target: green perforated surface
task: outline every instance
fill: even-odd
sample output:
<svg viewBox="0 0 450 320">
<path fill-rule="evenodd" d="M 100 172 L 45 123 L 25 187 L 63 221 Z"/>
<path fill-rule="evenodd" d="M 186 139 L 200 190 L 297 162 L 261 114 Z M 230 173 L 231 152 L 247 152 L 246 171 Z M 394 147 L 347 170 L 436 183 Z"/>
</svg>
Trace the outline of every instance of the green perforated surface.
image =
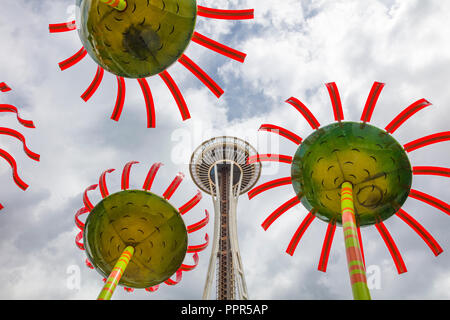
<svg viewBox="0 0 450 320">
<path fill-rule="evenodd" d="M 353 184 L 356 218 L 361 226 L 371 225 L 380 220 L 385 220 L 392 216 L 405 202 L 409 194 L 412 181 L 412 172 L 409 160 L 403 148 L 391 135 L 371 125 L 352 122 L 343 122 L 329 125 L 314 132 L 304 141 L 295 154 L 291 170 L 294 190 L 301 199 L 302 204 L 309 210 L 314 210 L 314 214 L 319 218 L 327 222 L 333 220 L 341 226 L 340 189 L 343 182 L 347 181 Z"/>
<path fill-rule="evenodd" d="M 125 11 L 121 12 L 97 0 L 79 0 L 80 11 L 79 34 L 82 42 L 88 53 L 102 68 L 116 75 L 129 78 L 145 78 L 159 73 L 163 71 L 180 58 L 190 42 L 196 22 L 197 8 L 195 0 L 127 0 L 128 5 Z"/>
<path fill-rule="evenodd" d="M 126 247 L 130 245 L 135 248 L 135 252 L 120 282 L 121 285 L 134 288 L 147 288 L 158 284 L 166 280 L 178 270 L 184 259 L 187 249 L 187 233 L 185 224 L 178 211 L 166 200 L 152 193 L 140 190 L 127 190 L 110 195 L 97 204 L 87 218 L 84 233 L 84 243 L 88 257 L 94 266 L 104 277 L 108 277 L 118 259 Z"/>
</svg>

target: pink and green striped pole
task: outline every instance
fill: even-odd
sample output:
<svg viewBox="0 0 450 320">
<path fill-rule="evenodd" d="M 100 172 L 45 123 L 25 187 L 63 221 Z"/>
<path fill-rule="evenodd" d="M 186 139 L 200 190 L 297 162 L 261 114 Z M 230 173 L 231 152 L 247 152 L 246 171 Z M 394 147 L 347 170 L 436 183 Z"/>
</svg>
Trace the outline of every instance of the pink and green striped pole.
<svg viewBox="0 0 450 320">
<path fill-rule="evenodd" d="M 118 284 L 134 253 L 134 249 L 132 246 L 128 246 L 123 252 L 113 269 L 97 299 L 98 300 L 110 300 L 116 288 L 117 284 Z"/>
<path fill-rule="evenodd" d="M 341 191 L 341 202 L 342 222 L 344 233 L 346 251 L 348 267 L 354 300 L 371 300 L 370 292 L 367 285 L 367 281 L 365 267 L 359 243 L 354 209 L 353 190 L 352 184 L 348 182 L 344 182 Z"/>
<path fill-rule="evenodd" d="M 110 6 L 119 11 L 124 11 L 127 7 L 127 1 L 125 0 L 99 0 L 102 2 Z"/>
</svg>

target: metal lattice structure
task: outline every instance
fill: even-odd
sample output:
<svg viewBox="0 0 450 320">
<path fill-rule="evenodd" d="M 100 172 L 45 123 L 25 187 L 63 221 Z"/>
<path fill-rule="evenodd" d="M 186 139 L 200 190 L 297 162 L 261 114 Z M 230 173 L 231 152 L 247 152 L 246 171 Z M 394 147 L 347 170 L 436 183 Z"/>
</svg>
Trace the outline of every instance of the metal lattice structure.
<svg viewBox="0 0 450 320">
<path fill-rule="evenodd" d="M 256 184 L 260 176 L 261 170 L 261 163 L 250 164 L 248 160 L 257 154 L 256 150 L 247 142 L 239 138 L 222 136 L 214 138 L 207 141 L 194 151 L 190 164 L 191 177 L 200 189 L 212 196 L 215 214 L 214 227 L 214 237 L 208 271 L 203 294 L 203 299 L 209 299 L 215 272 L 216 274 L 217 300 L 247 300 L 248 295 L 238 243 L 237 230 L 237 206 L 239 195 L 244 194 Z"/>
</svg>

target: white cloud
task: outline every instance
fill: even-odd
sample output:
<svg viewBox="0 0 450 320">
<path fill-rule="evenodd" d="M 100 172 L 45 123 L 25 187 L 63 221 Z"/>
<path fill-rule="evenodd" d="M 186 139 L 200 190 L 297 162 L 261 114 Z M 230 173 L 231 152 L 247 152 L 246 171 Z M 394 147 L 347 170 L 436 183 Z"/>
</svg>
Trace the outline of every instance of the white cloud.
<svg viewBox="0 0 450 320">
<path fill-rule="evenodd" d="M 108 73 L 98 91 L 87 104 L 79 98 L 95 75 L 96 65 L 88 58 L 69 70 L 60 72 L 56 63 L 74 54 L 81 46 L 76 32 L 48 35 L 48 24 L 66 21 L 72 0 L 46 1 L 6 0 L 1 22 L 0 80 L 8 83 L 15 91 L 0 95 L 0 102 L 18 105 L 23 118 L 35 120 L 37 129 L 23 129 L 11 115 L 0 115 L 3 124 L 23 132 L 31 149 L 42 156 L 40 164 L 28 159 L 16 141 L 0 136 L 0 145 L 15 155 L 23 179 L 31 185 L 27 192 L 20 191 L 12 181 L 8 164 L 0 162 L 0 201 L 6 206 L 0 215 L 1 255 L 0 280 L 4 285 L 0 291 L 0 299 L 91 299 L 96 297 L 102 285 L 101 276 L 84 267 L 84 253 L 75 248 L 73 215 L 82 203 L 82 190 L 97 181 L 100 173 L 109 168 L 116 168 L 118 176 L 123 165 L 130 160 L 142 161 L 140 165 L 133 167 L 132 182 L 138 188 L 152 162 L 162 161 L 166 164 L 158 175 L 155 191 L 162 193 L 177 171 L 188 173 L 189 152 L 176 153 L 184 135 L 192 149 L 213 135 L 232 134 L 243 136 L 256 146 L 264 133 L 256 133 L 261 123 L 272 123 L 286 127 L 306 139 L 312 130 L 300 114 L 283 101 L 292 96 L 301 99 L 324 125 L 334 120 L 324 82 L 336 81 L 340 90 L 346 119 L 358 120 L 373 81 L 386 82 L 373 116 L 373 124 L 383 127 L 405 107 L 420 98 L 428 98 L 434 106 L 422 111 L 396 132 L 395 137 L 402 143 L 436 132 L 449 130 L 447 110 L 450 98 L 446 85 L 450 67 L 450 31 L 447 26 L 450 3 L 437 0 L 422 1 L 294 0 L 276 2 L 267 0 L 215 1 L 214 8 L 255 8 L 255 20 L 236 22 L 199 19 L 198 31 L 248 54 L 244 65 L 193 44 L 186 53 L 207 71 L 226 91 L 219 101 L 185 69 L 176 64 L 170 71 L 185 96 L 193 119 L 182 122 L 176 105 L 160 78 L 150 78 L 149 82 L 156 105 L 157 129 L 146 129 L 144 101 L 136 81 L 127 81 L 127 96 L 121 120 L 117 123 L 109 119 L 116 99 L 116 79 Z M 337 229 L 326 275 L 316 270 L 326 226 L 316 219 L 300 243 L 293 258 L 283 252 L 307 211 L 301 207 L 290 210 L 266 232 L 259 226 L 269 213 L 294 195 L 290 186 L 268 192 L 251 201 L 243 197 L 239 205 L 239 239 L 250 297 L 257 299 L 351 299 L 341 229 Z M 382 273 L 381 289 L 371 293 L 376 299 L 448 299 L 448 268 L 450 260 L 446 252 L 436 259 L 417 235 L 397 218 L 393 217 L 385 223 L 400 248 L 409 271 L 406 275 L 398 276 L 388 251 L 374 227 L 362 229 L 367 263 L 380 265 Z M 200 299 L 206 274 L 209 248 L 200 257 L 200 264 L 196 270 L 185 274 L 182 283 L 174 287 L 163 286 L 154 295 L 140 290 L 130 295 L 118 289 L 115 299 Z M 440 211 L 411 199 L 405 203 L 405 210 L 426 226 L 446 251 L 449 241 L 450 219 Z M 413 165 L 448 166 L 449 153 L 448 142 L 410 154 Z M 450 184 L 444 178 L 416 177 L 413 186 L 448 202 Z M 82 278 L 80 290 L 68 290 L 66 268 L 72 265 L 80 265 Z M 195 193 L 196 188 L 187 177 L 174 201 L 180 205 Z M 276 172 L 262 175 L 260 183 L 291 174 L 288 166 L 280 165 Z M 296 145 L 281 140 L 279 153 L 292 155 Z M 200 206 L 212 212 L 211 201 L 206 195 Z M 186 218 L 195 221 L 203 215 L 202 210 L 198 209 Z M 111 188 L 118 187 L 118 179 L 110 176 Z M 212 223 L 206 230 L 212 236 Z M 199 235 L 193 241 L 203 241 Z"/>
</svg>

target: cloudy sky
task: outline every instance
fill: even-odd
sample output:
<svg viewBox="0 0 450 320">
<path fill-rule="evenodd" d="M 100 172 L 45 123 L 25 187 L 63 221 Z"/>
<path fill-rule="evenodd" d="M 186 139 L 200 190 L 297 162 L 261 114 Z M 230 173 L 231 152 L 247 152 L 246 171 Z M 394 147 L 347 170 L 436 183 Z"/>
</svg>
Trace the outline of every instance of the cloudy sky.
<svg viewBox="0 0 450 320">
<path fill-rule="evenodd" d="M 161 194 L 179 171 L 186 173 L 186 178 L 173 198 L 174 205 L 180 206 L 194 195 L 197 189 L 188 176 L 190 153 L 203 141 L 217 135 L 234 135 L 247 140 L 264 153 L 294 154 L 296 145 L 256 131 L 263 122 L 286 127 L 306 139 L 312 130 L 298 112 L 283 101 L 294 95 L 308 105 L 322 124 L 333 122 L 332 110 L 324 83 L 335 81 L 339 87 L 346 120 L 359 120 L 366 99 L 374 80 L 386 83 L 371 122 L 382 128 L 402 110 L 420 98 L 426 98 L 434 104 L 406 123 L 394 136 L 402 144 L 432 133 L 449 130 L 450 94 L 447 83 L 450 72 L 450 30 L 448 24 L 450 2 L 438 0 L 281 0 L 236 0 L 198 1 L 200 5 L 232 9 L 255 8 L 255 19 L 248 21 L 224 21 L 198 18 L 196 31 L 248 54 L 245 64 L 230 60 L 195 44 L 189 46 L 186 53 L 215 79 L 226 91 L 219 100 L 181 65 L 175 63 L 169 70 L 185 97 L 193 119 L 183 122 L 170 92 L 159 77 L 148 79 L 156 105 L 157 129 L 147 129 L 144 100 L 137 81 L 128 80 L 124 111 L 119 122 L 110 120 L 116 97 L 116 79 L 106 72 L 102 85 L 87 104 L 80 97 L 96 73 L 96 64 L 88 57 L 71 69 L 61 72 L 57 65 L 82 47 L 76 32 L 49 34 L 47 25 L 71 20 L 74 14 L 74 0 L 3 0 L 0 16 L 0 82 L 6 81 L 14 91 L 0 94 L 0 102 L 19 106 L 21 117 L 35 121 L 36 129 L 22 128 L 12 114 L 0 115 L 2 126 L 17 129 L 25 135 L 30 149 L 42 155 L 39 164 L 25 156 L 21 144 L 10 137 L 0 136 L 0 146 L 16 157 L 21 178 L 31 186 L 24 193 L 11 180 L 11 169 L 5 161 L 0 162 L 0 202 L 6 207 L 0 213 L 0 299 L 95 299 L 102 286 L 102 276 L 84 266 L 85 254 L 75 246 L 74 212 L 82 206 L 82 193 L 87 186 L 94 184 L 105 169 L 116 168 L 116 172 L 108 176 L 109 190 L 120 190 L 120 170 L 127 161 L 141 161 L 131 169 L 131 187 L 140 188 L 151 164 L 159 161 L 166 164 L 157 175 L 154 191 Z M 316 219 L 302 239 L 293 258 L 284 251 L 307 211 L 299 206 L 287 212 L 265 232 L 260 225 L 270 213 L 295 194 L 288 186 L 262 194 L 250 202 L 246 196 L 241 197 L 238 211 L 239 239 L 250 299 L 351 299 L 351 293 L 346 266 L 342 229 L 337 229 L 326 274 L 316 271 L 327 225 Z M 371 291 L 373 299 L 450 299 L 450 216 L 417 200 L 408 199 L 403 208 L 425 226 L 443 247 L 444 251 L 437 259 L 422 240 L 400 218 L 394 217 L 385 222 L 405 260 L 408 272 L 399 276 L 388 251 L 374 226 L 362 229 L 367 266 L 379 271 L 378 285 Z M 114 299 L 201 299 L 209 255 L 209 248 L 200 254 L 200 265 L 193 271 L 185 274 L 182 282 L 174 287 L 163 285 L 158 292 L 151 294 L 142 290 L 129 294 L 118 288 Z M 449 167 L 450 147 L 449 142 L 424 148 L 409 155 L 412 164 Z M 449 202 L 450 181 L 444 177 L 414 177 L 413 187 Z M 265 165 L 259 183 L 290 175 L 289 165 Z M 205 195 L 199 206 L 185 217 L 188 224 L 203 218 L 203 208 L 212 211 L 212 201 Z M 194 245 L 202 241 L 205 229 L 212 236 L 211 224 L 190 239 Z M 80 286 L 73 286 L 72 277 L 79 270 Z M 92 191 L 92 202 L 98 202 L 101 196 Z"/>
</svg>

